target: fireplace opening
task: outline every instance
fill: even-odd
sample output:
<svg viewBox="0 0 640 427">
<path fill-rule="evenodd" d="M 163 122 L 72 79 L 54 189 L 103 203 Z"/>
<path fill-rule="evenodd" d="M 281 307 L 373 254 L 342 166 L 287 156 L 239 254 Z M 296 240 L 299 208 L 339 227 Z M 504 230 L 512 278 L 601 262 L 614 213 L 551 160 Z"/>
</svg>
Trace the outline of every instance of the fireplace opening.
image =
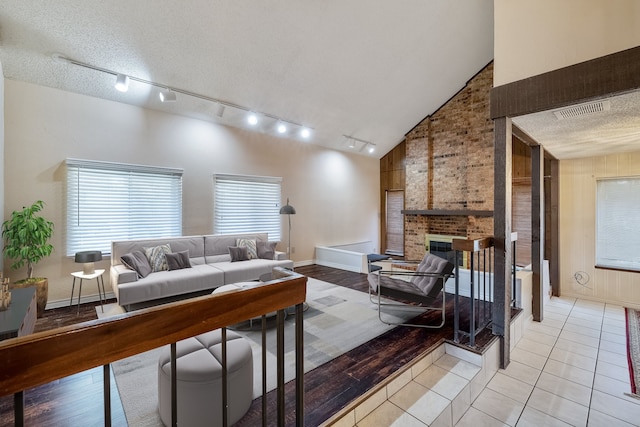
<svg viewBox="0 0 640 427">
<path fill-rule="evenodd" d="M 426 234 L 425 239 L 425 248 L 427 252 L 447 260 L 455 265 L 455 252 L 452 248 L 452 241 L 457 238 L 459 239 L 465 237 L 431 234 Z M 464 269 L 468 269 L 467 262 L 467 254 L 461 251 L 458 257 L 458 266 Z"/>
</svg>

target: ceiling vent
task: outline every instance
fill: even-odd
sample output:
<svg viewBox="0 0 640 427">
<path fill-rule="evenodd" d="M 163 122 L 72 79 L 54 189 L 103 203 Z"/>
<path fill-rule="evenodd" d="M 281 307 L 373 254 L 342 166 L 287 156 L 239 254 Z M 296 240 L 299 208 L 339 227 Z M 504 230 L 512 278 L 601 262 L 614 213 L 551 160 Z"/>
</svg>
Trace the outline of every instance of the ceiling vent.
<svg viewBox="0 0 640 427">
<path fill-rule="evenodd" d="M 573 106 L 566 108 L 553 111 L 558 120 L 562 120 L 572 118 L 604 111 L 610 111 L 610 100 L 604 100 L 590 103 Z"/>
</svg>

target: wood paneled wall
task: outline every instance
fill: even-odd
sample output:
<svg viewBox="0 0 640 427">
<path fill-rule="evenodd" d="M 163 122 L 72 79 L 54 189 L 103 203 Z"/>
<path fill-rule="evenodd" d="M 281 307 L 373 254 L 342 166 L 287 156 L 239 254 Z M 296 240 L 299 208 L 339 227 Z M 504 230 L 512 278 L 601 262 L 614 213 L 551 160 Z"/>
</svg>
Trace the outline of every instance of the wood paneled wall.
<svg viewBox="0 0 640 427">
<path fill-rule="evenodd" d="M 381 253 L 385 252 L 387 246 L 386 237 L 386 192 L 389 190 L 405 190 L 405 164 L 406 158 L 405 141 L 403 141 L 392 150 L 380 159 L 380 228 L 381 232 L 380 241 L 380 249 Z"/>
</svg>

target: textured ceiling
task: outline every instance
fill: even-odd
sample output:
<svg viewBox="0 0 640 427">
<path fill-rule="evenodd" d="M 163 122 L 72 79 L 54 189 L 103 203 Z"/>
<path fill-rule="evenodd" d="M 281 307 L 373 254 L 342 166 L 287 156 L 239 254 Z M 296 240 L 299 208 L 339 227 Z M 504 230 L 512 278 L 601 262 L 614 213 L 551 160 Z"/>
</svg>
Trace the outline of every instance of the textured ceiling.
<svg viewBox="0 0 640 427">
<path fill-rule="evenodd" d="M 0 11 L 0 57 L 5 77 L 106 99 L 237 126 L 246 126 L 239 110 L 228 107 L 219 119 L 217 104 L 178 93 L 177 102 L 161 104 L 158 98 L 158 88 L 132 81 L 128 93 L 114 91 L 114 76 L 54 60 L 54 52 L 85 63 L 221 100 L 313 128 L 312 143 L 340 150 L 362 150 L 361 142 L 351 149 L 343 134 L 376 144 L 374 156 L 381 157 L 398 143 L 411 128 L 442 105 L 493 58 L 493 0 L 314 1 L 310 0 L 237 1 L 185 0 L 65 0 L 47 1 L 2 0 Z M 273 133 L 272 121 L 264 120 L 259 131 Z"/>
<path fill-rule="evenodd" d="M 554 112 L 563 109 L 551 110 L 519 117 L 513 118 L 513 122 L 542 146 L 557 159 L 566 159 L 599 156 L 640 150 L 640 91 L 626 94 L 612 97 L 602 100 L 610 104 L 607 110 L 592 112 L 567 118 L 559 119 Z M 572 106 L 578 107 L 590 104 L 589 103 Z"/>
</svg>

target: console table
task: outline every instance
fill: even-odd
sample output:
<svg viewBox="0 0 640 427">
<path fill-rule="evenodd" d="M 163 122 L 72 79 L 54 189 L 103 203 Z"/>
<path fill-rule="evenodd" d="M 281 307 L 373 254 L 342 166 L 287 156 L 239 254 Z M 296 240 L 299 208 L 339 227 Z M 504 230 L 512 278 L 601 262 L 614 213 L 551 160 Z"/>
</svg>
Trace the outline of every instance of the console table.
<svg viewBox="0 0 640 427">
<path fill-rule="evenodd" d="M 27 287 L 25 288 L 15 288 L 11 289 L 11 303 L 6 311 L 0 311 L 0 340 L 26 335 L 32 333 L 34 329 L 37 317 L 37 308 L 36 287 Z"/>
</svg>

